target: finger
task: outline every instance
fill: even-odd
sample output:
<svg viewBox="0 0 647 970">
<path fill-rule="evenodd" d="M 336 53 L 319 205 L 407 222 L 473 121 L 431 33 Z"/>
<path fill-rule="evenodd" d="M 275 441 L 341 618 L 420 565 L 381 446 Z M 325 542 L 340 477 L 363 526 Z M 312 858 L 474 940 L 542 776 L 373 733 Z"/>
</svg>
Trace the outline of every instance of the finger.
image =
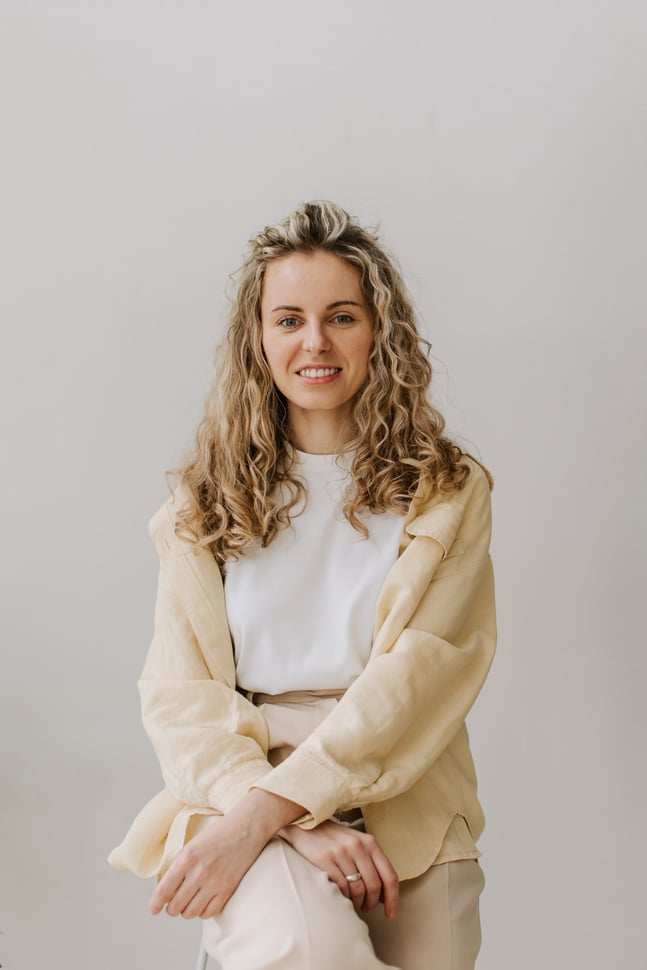
<svg viewBox="0 0 647 970">
<path fill-rule="evenodd" d="M 213 888 L 208 889 L 204 887 L 197 891 L 188 904 L 180 911 L 180 915 L 185 919 L 190 919 L 199 917 L 213 898 Z"/>
<path fill-rule="evenodd" d="M 366 892 L 366 886 L 364 880 L 364 874 L 352 858 L 342 855 L 339 862 L 339 867 L 344 875 L 344 879 L 348 888 L 350 898 L 356 910 L 361 909 L 364 903 Z M 360 875 L 359 879 L 354 878 L 350 880 L 346 877 Z"/>
<path fill-rule="evenodd" d="M 332 867 L 327 870 L 328 879 L 336 885 L 340 891 L 346 898 L 350 899 L 351 895 L 349 885 L 342 870 L 337 867 Z"/>
<path fill-rule="evenodd" d="M 399 879 L 395 870 L 389 860 L 379 848 L 373 855 L 373 861 L 381 880 L 382 886 L 381 896 L 384 906 L 385 916 L 389 919 L 394 919 L 397 915 L 399 904 Z"/>
<path fill-rule="evenodd" d="M 159 914 L 167 903 L 171 900 L 181 884 L 184 878 L 184 874 L 177 868 L 172 867 L 159 882 L 151 897 L 149 904 L 149 910 L 154 915 Z"/>
<path fill-rule="evenodd" d="M 199 915 L 201 919 L 206 919 L 217 915 L 221 912 L 223 905 L 218 895 L 212 897 L 203 910 Z"/>
<path fill-rule="evenodd" d="M 363 876 L 356 866 L 352 872 L 347 875 L 355 875 L 359 874 L 361 878 L 350 881 L 346 880 L 349 886 L 351 899 L 356 910 L 361 910 L 364 906 L 366 895 L 366 887 Z"/>
<path fill-rule="evenodd" d="M 358 853 L 355 859 L 356 869 L 362 877 L 362 881 L 364 889 L 364 896 L 362 905 L 362 909 L 369 910 L 379 903 L 383 888 L 381 875 L 378 871 L 370 854 L 366 853 Z"/>
<path fill-rule="evenodd" d="M 373 836 L 365 834 L 359 840 L 354 853 L 354 857 L 358 869 L 364 878 L 366 893 L 364 904 L 364 910 L 370 910 L 382 899 L 385 903 L 385 912 L 390 918 L 394 918 L 397 913 L 399 894 L 399 882 L 397 874 L 390 862 Z"/>
<path fill-rule="evenodd" d="M 166 911 L 168 915 L 174 917 L 182 913 L 191 902 L 200 889 L 199 885 L 194 879 L 186 878 L 178 889 L 173 897 L 166 906 Z"/>
</svg>

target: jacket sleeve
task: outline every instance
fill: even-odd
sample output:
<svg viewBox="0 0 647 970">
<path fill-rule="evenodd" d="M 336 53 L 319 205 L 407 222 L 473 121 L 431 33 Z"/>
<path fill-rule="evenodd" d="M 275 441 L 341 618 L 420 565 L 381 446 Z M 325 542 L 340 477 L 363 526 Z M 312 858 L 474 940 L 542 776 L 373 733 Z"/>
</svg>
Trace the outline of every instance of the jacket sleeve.
<svg viewBox="0 0 647 970">
<path fill-rule="evenodd" d="M 458 530 L 448 556 L 440 558 L 440 539 L 418 533 L 408 548 L 415 563 L 441 560 L 410 618 L 388 649 L 373 658 L 327 718 L 283 763 L 274 768 L 256 785 L 305 806 L 310 814 L 298 822 L 305 827 L 314 827 L 339 808 L 357 807 L 390 798 L 407 790 L 432 765 L 461 727 L 485 679 L 493 658 L 496 638 L 492 568 L 488 552 L 491 527 L 489 483 L 476 465 Z"/>
<path fill-rule="evenodd" d="M 175 797 L 186 805 L 213 809 L 224 813 L 272 768 L 267 759 L 267 730 L 261 714 L 247 699 L 222 680 L 214 678 L 210 672 L 194 629 L 172 584 L 167 566 L 161 561 L 153 638 L 138 686 L 141 699 L 143 724 L 158 758 L 166 786 Z"/>
</svg>

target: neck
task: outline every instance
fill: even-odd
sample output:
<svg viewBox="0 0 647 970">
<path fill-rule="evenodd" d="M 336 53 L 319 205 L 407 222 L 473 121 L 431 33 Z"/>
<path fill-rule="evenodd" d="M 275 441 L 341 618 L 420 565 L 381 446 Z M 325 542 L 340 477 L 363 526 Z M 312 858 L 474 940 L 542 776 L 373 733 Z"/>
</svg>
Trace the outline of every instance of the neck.
<svg viewBox="0 0 647 970">
<path fill-rule="evenodd" d="M 289 417 L 290 430 L 292 443 L 298 450 L 312 454 L 337 454 L 343 451 L 344 447 L 350 436 L 349 429 L 349 422 L 347 416 L 341 417 L 337 411 L 324 412 L 296 411 L 289 410 Z"/>
</svg>

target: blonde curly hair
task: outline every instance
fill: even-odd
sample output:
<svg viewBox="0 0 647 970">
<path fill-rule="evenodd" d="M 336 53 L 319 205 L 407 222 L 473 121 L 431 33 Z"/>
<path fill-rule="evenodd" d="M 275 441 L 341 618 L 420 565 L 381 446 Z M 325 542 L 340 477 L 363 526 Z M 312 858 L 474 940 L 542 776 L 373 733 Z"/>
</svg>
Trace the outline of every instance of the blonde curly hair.
<svg viewBox="0 0 647 970">
<path fill-rule="evenodd" d="M 432 373 L 427 354 L 430 345 L 417 331 L 414 310 L 400 274 L 374 233 L 364 228 L 343 209 L 329 201 L 303 203 L 279 224 L 267 227 L 250 241 L 248 256 L 237 274 L 237 286 L 226 335 L 217 353 L 215 373 L 190 456 L 170 475 L 179 480 L 186 500 L 177 513 L 176 533 L 200 546 L 209 548 L 222 569 L 228 558 L 237 558 L 254 539 L 267 546 L 290 520 L 290 513 L 304 496 L 304 485 L 294 469 L 295 452 L 290 440 L 286 401 L 274 383 L 261 343 L 261 298 L 264 275 L 269 262 L 292 253 L 310 253 L 320 250 L 337 255 L 359 271 L 363 292 L 373 320 L 374 336 L 366 380 L 353 401 L 352 434 L 344 449 L 353 454 L 343 512 L 353 527 L 366 536 L 369 532 L 359 517 L 360 512 L 406 511 L 420 481 L 432 492 L 450 493 L 463 488 L 470 472 L 460 447 L 444 436 L 444 418 L 427 400 Z"/>
</svg>

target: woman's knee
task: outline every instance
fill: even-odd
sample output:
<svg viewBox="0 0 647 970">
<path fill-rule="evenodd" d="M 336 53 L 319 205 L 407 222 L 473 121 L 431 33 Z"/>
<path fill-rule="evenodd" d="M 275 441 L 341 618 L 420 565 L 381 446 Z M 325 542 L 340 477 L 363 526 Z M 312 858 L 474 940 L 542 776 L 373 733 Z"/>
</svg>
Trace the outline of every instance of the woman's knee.
<svg viewBox="0 0 647 970">
<path fill-rule="evenodd" d="M 384 970 L 386 965 L 376 957 L 365 925 L 355 912 L 351 904 L 328 879 L 326 874 L 314 867 L 281 839 L 274 839 L 263 851 L 221 913 L 216 917 L 205 922 L 204 941 L 207 951 L 220 962 L 224 970 L 235 967 L 240 970 L 330 970 L 351 967 L 355 970 Z"/>
</svg>

